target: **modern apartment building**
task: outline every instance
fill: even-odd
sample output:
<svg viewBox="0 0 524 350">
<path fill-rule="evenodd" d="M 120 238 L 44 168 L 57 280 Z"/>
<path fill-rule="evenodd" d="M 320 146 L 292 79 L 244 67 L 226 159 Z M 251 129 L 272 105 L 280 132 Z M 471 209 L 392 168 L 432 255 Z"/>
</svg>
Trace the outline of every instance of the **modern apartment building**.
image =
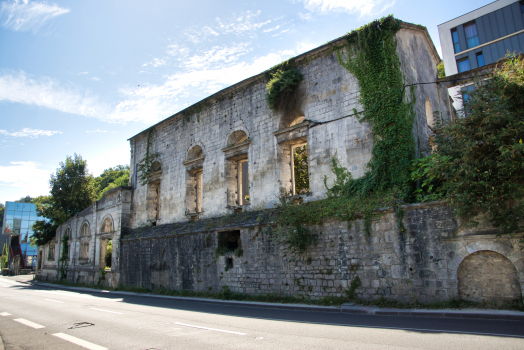
<svg viewBox="0 0 524 350">
<path fill-rule="evenodd" d="M 451 20 L 438 26 L 440 41 L 446 76 L 450 76 L 469 71 L 493 63 L 504 57 L 508 51 L 519 53 L 524 52 L 524 1 L 506 0 L 499 0 Z M 460 100 L 455 97 L 460 90 L 466 91 L 474 89 L 471 83 L 449 89 L 450 94 L 455 100 L 455 108 L 460 109 L 462 105 Z"/>
</svg>

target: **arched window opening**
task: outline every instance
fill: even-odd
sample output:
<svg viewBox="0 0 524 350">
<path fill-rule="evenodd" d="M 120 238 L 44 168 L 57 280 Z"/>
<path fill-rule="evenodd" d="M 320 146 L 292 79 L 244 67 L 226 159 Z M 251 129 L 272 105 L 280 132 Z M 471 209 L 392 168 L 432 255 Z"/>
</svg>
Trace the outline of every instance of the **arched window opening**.
<svg viewBox="0 0 524 350">
<path fill-rule="evenodd" d="M 113 222 L 111 218 L 110 217 L 106 217 L 103 222 L 102 224 L 102 228 L 101 233 L 111 233 L 114 231 L 113 226 Z"/>
<path fill-rule="evenodd" d="M 84 222 L 81 227 L 80 233 L 80 237 L 89 237 L 90 235 L 90 231 L 89 226 L 87 222 Z"/>
</svg>

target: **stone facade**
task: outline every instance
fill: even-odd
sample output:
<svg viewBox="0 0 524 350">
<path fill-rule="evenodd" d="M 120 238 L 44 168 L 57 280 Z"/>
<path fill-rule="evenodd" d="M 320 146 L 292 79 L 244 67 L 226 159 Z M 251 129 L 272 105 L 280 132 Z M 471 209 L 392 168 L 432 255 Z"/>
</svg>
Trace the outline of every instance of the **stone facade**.
<svg viewBox="0 0 524 350">
<path fill-rule="evenodd" d="M 201 103 L 172 116 L 131 138 L 130 187 L 120 187 L 106 193 L 103 198 L 59 227 L 55 240 L 39 249 L 37 274 L 39 279 L 56 279 L 59 275 L 62 237 L 70 235 L 67 279 L 74 282 L 96 283 L 200 291 L 218 291 L 225 285 L 234 291 L 253 294 L 270 293 L 318 298 L 329 296 L 342 296 L 357 276 L 363 284 L 355 291 L 361 299 L 391 298 L 396 300 L 429 302 L 459 297 L 474 300 L 511 300 L 521 298 L 524 280 L 524 255 L 515 238 L 499 237 L 488 227 L 480 227 L 473 231 L 461 230 L 449 208 L 441 203 L 405 206 L 404 223 L 408 232 L 400 234 L 393 212 L 387 210 L 373 222 L 371 236 L 367 237 L 361 232 L 362 222 L 349 223 L 333 220 L 311 228 L 319 233 L 319 241 L 300 256 L 289 252 L 258 217 L 263 210 L 274 208 L 281 196 L 295 195 L 305 202 L 326 198 L 325 176 L 329 185 L 332 181 L 331 160 L 334 155 L 356 178 L 362 176 L 371 157 L 373 134 L 368 124 L 359 122 L 353 114 L 354 108 L 360 111 L 358 81 L 337 62 L 332 46 L 344 44 L 344 37 L 299 56 L 295 60 L 304 77 L 298 88 L 296 108 L 285 114 L 272 112 L 267 106 L 264 74 L 260 74 L 214 94 Z M 435 82 L 440 59 L 424 27 L 404 23 L 396 36 L 397 50 L 406 84 Z M 453 118 L 446 87 L 436 84 L 423 84 L 416 87 L 415 121 L 413 131 L 419 156 L 428 140 L 434 112 L 444 119 Z M 309 193 L 298 195 L 294 189 L 293 148 L 307 143 Z M 137 167 L 147 154 L 158 154 L 147 177 L 140 179 Z M 108 238 L 114 243 L 110 269 L 104 260 Z"/>
<path fill-rule="evenodd" d="M 167 225 L 155 227 L 123 237 L 121 256 L 121 280 L 124 285 L 198 291 L 220 291 L 222 286 L 227 286 L 233 291 L 252 294 L 273 293 L 283 295 L 303 296 L 315 299 L 328 296 L 343 296 L 357 275 L 363 284 L 356 291 L 358 297 L 369 300 L 383 297 L 406 302 L 429 302 L 461 297 L 468 300 L 487 300 L 505 301 L 521 298 L 524 287 L 524 254 L 518 242 L 519 238 L 497 237 L 494 232 L 482 227 L 469 231 L 461 230 L 451 210 L 443 202 L 404 206 L 405 213 L 404 222 L 407 232 L 401 235 L 393 211 L 385 211 L 382 216 L 374 220 L 370 237 L 364 236 L 362 221 L 350 223 L 333 220 L 312 228 L 319 233 L 319 241 L 302 255 L 291 253 L 268 231 L 254 221 L 222 228 L 220 232 L 197 229 L 193 232 Z M 233 252 L 215 255 L 219 242 L 218 236 L 223 230 L 240 232 L 240 245 L 243 253 L 239 258 Z M 476 256 L 497 256 L 484 265 Z"/>
<path fill-rule="evenodd" d="M 130 220 L 132 189 L 128 187 L 118 187 L 105 193 L 103 197 L 92 205 L 64 223 L 57 229 L 57 233 L 52 242 L 38 248 L 37 265 L 37 278 L 44 280 L 56 280 L 60 273 L 60 260 L 62 256 L 63 236 L 69 236 L 68 244 L 67 275 L 67 281 L 78 283 L 97 284 L 101 278 L 105 278 L 105 284 L 109 286 L 117 286 L 119 282 L 120 259 L 119 257 L 121 232 L 130 226 Z M 111 240 L 113 253 L 111 259 L 110 267 L 104 260 L 108 240 Z"/>
<path fill-rule="evenodd" d="M 328 176 L 328 184 L 334 179 L 331 169 L 331 158 L 336 155 L 341 165 L 347 168 L 355 178 L 362 176 L 371 157 L 373 134 L 368 124 L 359 122 L 352 109 L 363 110 L 359 103 L 359 88 L 357 79 L 338 63 L 333 47 L 345 43 L 345 39 L 341 38 L 297 57 L 295 61 L 304 77 L 298 88 L 298 104 L 294 110 L 286 114 L 271 112 L 265 99 L 266 83 L 263 73 L 225 89 L 206 99 L 207 106 L 198 113 L 187 115 L 185 111 L 174 115 L 131 138 L 131 184 L 134 188 L 131 228 L 150 223 L 160 225 L 188 220 L 192 217 L 206 218 L 222 216 L 237 210 L 257 210 L 274 207 L 283 188 L 289 193 L 292 186 L 292 179 L 290 150 L 296 145 L 307 143 L 310 192 L 304 198 L 305 202 L 325 198 L 324 176 Z M 424 27 L 403 23 L 396 37 L 397 49 L 406 83 L 431 82 L 436 80 L 439 57 Z M 449 119 L 449 104 L 447 90 L 435 84 L 428 84 L 415 87 L 416 103 L 415 107 L 416 121 L 413 129 L 418 151 L 426 144 L 429 135 L 427 106 Z M 136 169 L 138 163 L 145 158 L 147 150 L 151 153 L 160 153 L 158 160 L 161 170 L 143 184 Z M 245 161 L 248 172 L 246 186 L 243 191 L 237 184 L 240 174 L 240 163 Z M 195 173 L 198 169 L 201 190 L 199 210 L 195 209 Z M 249 202 L 245 201 L 241 192 L 249 192 Z M 197 159 L 191 155 L 199 150 Z M 404 93 L 409 95 L 409 86 Z"/>
</svg>

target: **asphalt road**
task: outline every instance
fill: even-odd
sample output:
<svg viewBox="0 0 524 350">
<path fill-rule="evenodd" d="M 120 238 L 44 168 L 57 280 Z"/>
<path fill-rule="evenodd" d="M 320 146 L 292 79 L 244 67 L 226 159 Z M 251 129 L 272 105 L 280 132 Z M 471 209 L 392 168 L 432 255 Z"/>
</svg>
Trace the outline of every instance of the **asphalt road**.
<svg viewBox="0 0 524 350">
<path fill-rule="evenodd" d="M 342 313 L 294 311 L 269 308 L 256 308 L 197 302 L 129 296 L 121 296 L 74 292 L 23 284 L 0 276 L 0 332 L 6 350 L 17 349 L 211 349 L 408 349 L 524 349 L 524 322 L 518 321 L 361 315 Z"/>
</svg>

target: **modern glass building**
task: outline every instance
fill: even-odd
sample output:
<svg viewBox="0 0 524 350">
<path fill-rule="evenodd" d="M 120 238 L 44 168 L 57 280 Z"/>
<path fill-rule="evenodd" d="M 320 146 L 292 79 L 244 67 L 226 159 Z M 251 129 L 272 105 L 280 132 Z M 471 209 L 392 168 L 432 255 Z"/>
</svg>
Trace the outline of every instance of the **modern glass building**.
<svg viewBox="0 0 524 350">
<path fill-rule="evenodd" d="M 439 25 L 438 28 L 446 76 L 451 76 L 469 71 L 496 62 L 508 53 L 524 53 L 524 0 L 499 0 L 489 4 Z M 449 89 L 451 97 L 455 99 L 454 107 L 458 110 L 462 108 L 462 100 L 455 97 L 463 95 L 467 100 L 467 93 L 473 90 L 472 82 Z"/>
<path fill-rule="evenodd" d="M 34 204 L 30 203 L 6 202 L 5 206 L 2 233 L 4 236 L 10 236 L 10 256 L 21 252 L 24 258 L 25 266 L 29 268 L 36 265 L 37 248 L 30 246 L 30 238 L 33 233 L 32 226 L 35 221 L 37 221 L 36 206 Z"/>
</svg>

